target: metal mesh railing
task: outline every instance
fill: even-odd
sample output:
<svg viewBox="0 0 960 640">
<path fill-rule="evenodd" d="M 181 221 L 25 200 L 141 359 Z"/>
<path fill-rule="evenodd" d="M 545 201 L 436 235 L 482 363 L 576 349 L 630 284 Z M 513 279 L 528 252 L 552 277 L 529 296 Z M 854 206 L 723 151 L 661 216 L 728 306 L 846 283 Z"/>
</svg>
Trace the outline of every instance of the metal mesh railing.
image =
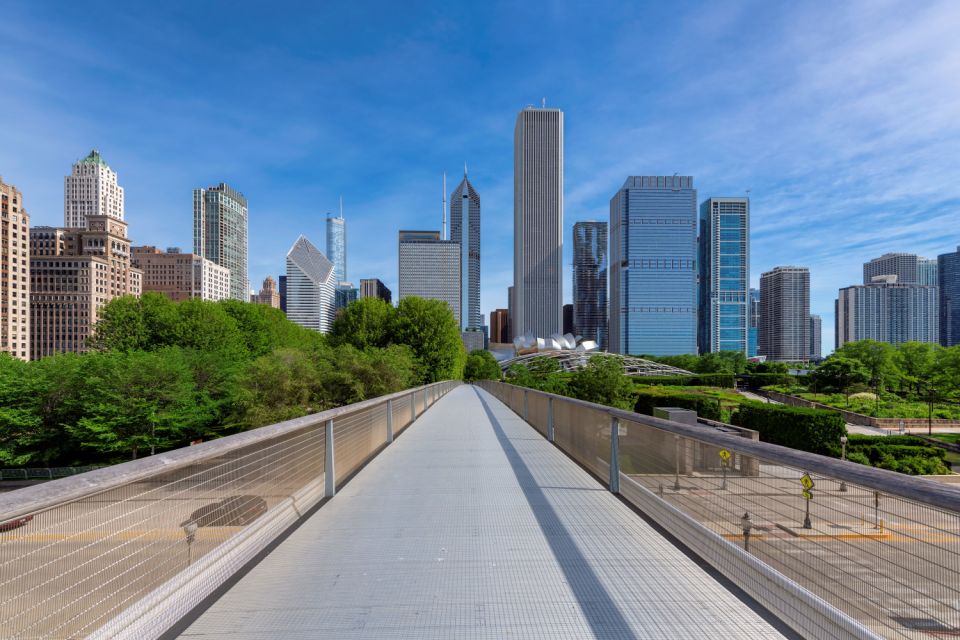
<svg viewBox="0 0 960 640">
<path fill-rule="evenodd" d="M 418 416 L 424 409 L 424 399 L 435 401 L 458 383 L 445 382 L 352 405 L 214 441 L 0 495 L 0 638 L 76 638 L 97 634 L 108 638 L 147 615 L 159 618 L 148 626 L 160 633 L 239 568 L 285 528 L 382 449 L 390 440 L 388 413 L 396 434 L 415 419 L 409 409 L 414 396 L 419 396 Z M 202 593 L 193 593 L 179 609 L 168 596 L 161 607 L 150 607 L 159 589 L 203 568 Z M 324 470 L 335 462 L 336 484 L 328 483 Z M 327 439 L 332 420 L 333 452 Z"/>
<path fill-rule="evenodd" d="M 825 638 L 873 637 L 914 639 L 960 635 L 960 490 L 943 484 L 754 441 L 705 426 L 689 426 L 531 390 L 522 390 L 499 382 L 480 385 L 517 411 L 519 395 L 527 395 L 527 407 L 545 400 L 552 406 L 553 424 L 545 422 L 548 411 L 528 412 L 528 420 L 541 434 L 553 432 L 555 444 L 604 481 L 610 480 L 611 451 L 617 451 L 619 493 L 639 508 L 806 637 Z"/>
</svg>

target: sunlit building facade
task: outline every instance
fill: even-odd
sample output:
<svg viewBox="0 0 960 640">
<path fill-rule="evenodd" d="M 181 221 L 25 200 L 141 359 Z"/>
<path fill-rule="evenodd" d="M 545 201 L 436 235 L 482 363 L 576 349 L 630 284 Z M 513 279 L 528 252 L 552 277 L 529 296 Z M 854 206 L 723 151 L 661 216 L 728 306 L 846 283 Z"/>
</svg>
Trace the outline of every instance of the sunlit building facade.
<svg viewBox="0 0 960 640">
<path fill-rule="evenodd" d="M 672 355 L 697 353 L 697 193 L 691 176 L 635 176 L 629 178 L 610 201 L 610 260 L 609 351 L 625 355 Z"/>
<path fill-rule="evenodd" d="M 329 332 L 336 315 L 335 299 L 336 285 L 334 281 L 334 265 L 302 234 L 290 249 L 286 257 L 286 311 L 288 319 L 304 327 L 323 333 Z"/>
<path fill-rule="evenodd" d="M 700 211 L 699 254 L 699 349 L 701 353 L 724 351 L 737 351 L 749 356 L 750 348 L 749 318 L 750 312 L 749 289 L 750 263 L 749 238 L 750 203 L 747 197 L 712 197 L 702 203 Z"/>
<path fill-rule="evenodd" d="M 22 360 L 30 360 L 30 301 L 31 289 L 29 241 L 30 223 L 29 216 L 23 205 L 23 195 L 15 186 L 6 184 L 0 177 L 0 235 L 2 239 L 0 246 L 0 351 Z"/>
<path fill-rule="evenodd" d="M 463 311 L 461 325 L 462 330 L 479 329 L 482 324 L 480 306 L 480 245 L 481 223 L 481 203 L 480 196 L 468 179 L 465 171 L 463 179 L 453 192 L 450 199 L 450 218 L 451 240 L 460 243 L 460 275 L 461 279 L 460 290 L 461 298 L 460 307 Z"/>
<path fill-rule="evenodd" d="M 244 195 L 223 183 L 213 187 L 195 189 L 193 193 L 194 215 L 194 253 L 230 270 L 231 298 L 248 302 L 250 290 L 248 272 L 248 204 Z"/>
</svg>

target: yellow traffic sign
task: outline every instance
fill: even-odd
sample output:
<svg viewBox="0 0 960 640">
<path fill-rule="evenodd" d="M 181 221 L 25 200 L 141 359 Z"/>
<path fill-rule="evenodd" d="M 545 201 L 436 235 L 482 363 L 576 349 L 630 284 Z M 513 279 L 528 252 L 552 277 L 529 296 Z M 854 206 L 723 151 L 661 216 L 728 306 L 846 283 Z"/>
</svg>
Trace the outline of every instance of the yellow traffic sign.
<svg viewBox="0 0 960 640">
<path fill-rule="evenodd" d="M 802 496 L 807 500 L 812 500 L 813 496 L 813 494 L 809 491 L 805 490 L 802 492 Z"/>
<path fill-rule="evenodd" d="M 808 491 L 813 488 L 815 485 L 812 479 L 808 473 L 805 473 L 800 480 L 801 484 L 806 491 Z"/>
<path fill-rule="evenodd" d="M 719 452 L 719 456 L 725 463 L 731 457 L 731 453 L 725 449 L 721 449 Z"/>
</svg>

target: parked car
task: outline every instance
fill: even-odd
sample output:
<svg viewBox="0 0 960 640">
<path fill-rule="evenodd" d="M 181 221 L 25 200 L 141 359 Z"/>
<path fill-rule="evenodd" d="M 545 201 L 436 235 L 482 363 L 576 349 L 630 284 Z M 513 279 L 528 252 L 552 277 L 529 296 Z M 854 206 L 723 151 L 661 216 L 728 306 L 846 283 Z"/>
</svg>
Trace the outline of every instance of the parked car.
<svg viewBox="0 0 960 640">
<path fill-rule="evenodd" d="M 0 532 L 9 531 L 23 526 L 32 521 L 33 517 L 32 515 L 27 515 L 6 522 L 0 523 Z"/>
<path fill-rule="evenodd" d="M 193 522 L 197 527 L 212 526 L 243 526 L 253 521 L 267 511 L 267 502 L 259 496 L 249 495 L 239 495 L 229 497 L 215 503 L 210 504 L 195 510 L 181 526 Z"/>
</svg>

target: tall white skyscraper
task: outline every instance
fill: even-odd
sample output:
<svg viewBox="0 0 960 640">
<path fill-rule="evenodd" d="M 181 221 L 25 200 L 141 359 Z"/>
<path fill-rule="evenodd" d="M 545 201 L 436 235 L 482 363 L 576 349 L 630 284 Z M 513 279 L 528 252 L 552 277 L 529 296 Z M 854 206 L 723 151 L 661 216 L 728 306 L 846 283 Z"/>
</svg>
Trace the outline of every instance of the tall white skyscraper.
<svg viewBox="0 0 960 640">
<path fill-rule="evenodd" d="M 466 176 L 466 167 L 463 179 L 451 195 L 450 208 L 451 240 L 460 243 L 460 280 L 460 308 L 465 311 L 462 315 L 461 330 L 478 329 L 482 324 L 480 308 L 480 239 L 481 217 L 480 197 Z"/>
<path fill-rule="evenodd" d="M 64 177 L 64 223 L 66 228 L 86 228 L 86 216 L 107 216 L 124 221 L 124 189 L 118 185 L 116 172 L 109 167 L 97 150 L 92 150 L 88 156 L 74 163 L 71 175 Z"/>
<path fill-rule="evenodd" d="M 514 315 L 511 319 L 514 337 L 531 331 L 535 336 L 548 336 L 562 331 L 562 313 L 563 171 L 563 112 L 557 109 L 527 107 L 518 113 L 515 127 L 514 148 Z"/>
<path fill-rule="evenodd" d="M 290 249 L 286 257 L 286 311 L 288 319 L 302 326 L 324 333 L 328 333 L 336 316 L 335 297 L 336 286 L 334 265 L 302 234 Z"/>
<path fill-rule="evenodd" d="M 347 281 L 346 250 L 346 223 L 341 211 L 340 215 L 335 217 L 328 213 L 326 219 L 326 257 L 334 264 L 335 280 L 338 285 Z"/>
</svg>

